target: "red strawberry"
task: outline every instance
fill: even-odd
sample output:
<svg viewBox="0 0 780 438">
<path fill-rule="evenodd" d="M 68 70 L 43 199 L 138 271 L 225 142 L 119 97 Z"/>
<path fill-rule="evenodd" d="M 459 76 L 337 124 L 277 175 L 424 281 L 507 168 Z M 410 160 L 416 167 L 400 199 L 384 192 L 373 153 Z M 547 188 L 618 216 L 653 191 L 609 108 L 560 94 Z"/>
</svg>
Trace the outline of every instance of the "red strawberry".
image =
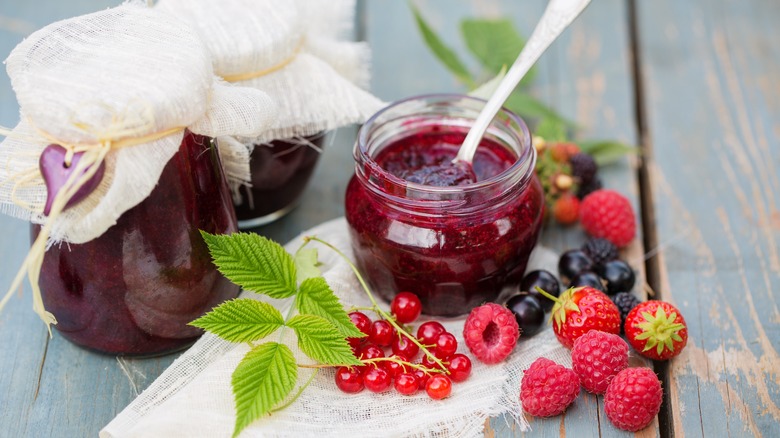
<svg viewBox="0 0 780 438">
<path fill-rule="evenodd" d="M 598 330 L 609 333 L 620 334 L 620 315 L 617 307 L 606 294 L 594 288 L 587 287 L 573 287 L 564 292 L 557 298 L 537 288 L 543 295 L 555 302 L 551 312 L 551 316 L 554 331 L 559 341 L 566 347 L 571 349 L 576 339 L 591 330 Z"/>
<path fill-rule="evenodd" d="M 629 200 L 619 193 L 612 190 L 602 189 L 594 192 L 585 197 L 580 206 L 580 221 L 586 232 L 592 236 L 604 238 L 610 241 L 620 248 L 629 244 L 636 234 L 636 218 Z"/>
<path fill-rule="evenodd" d="M 570 225 L 578 221 L 580 202 L 577 197 L 569 193 L 564 193 L 554 203 L 552 208 L 554 217 L 558 223 L 565 225 Z"/>
<path fill-rule="evenodd" d="M 579 379 L 573 371 L 546 358 L 540 357 L 525 371 L 521 381 L 521 402 L 524 410 L 529 414 L 540 417 L 548 417 L 561 414 L 576 398 L 580 391 Z"/>
<path fill-rule="evenodd" d="M 604 408 L 608 418 L 614 425 L 620 429 L 634 432 L 644 428 L 651 423 L 658 413 L 662 402 L 663 393 L 660 381 L 653 371 L 648 368 L 627 368 L 617 374 L 608 387 L 604 399 Z"/>
<path fill-rule="evenodd" d="M 628 346 L 624 340 L 616 335 L 595 330 L 591 330 L 576 340 L 572 349 L 572 362 L 574 372 L 578 375 L 581 384 L 587 391 L 597 394 L 603 394 L 611 381 L 619 372 L 628 367 Z"/>
<path fill-rule="evenodd" d="M 687 344 L 687 326 L 681 313 L 676 307 L 669 303 L 656 300 L 651 300 L 639 304 L 630 311 L 626 318 L 624 325 L 626 337 L 633 348 L 644 356 L 654 360 L 667 360 L 679 354 Z"/>
</svg>

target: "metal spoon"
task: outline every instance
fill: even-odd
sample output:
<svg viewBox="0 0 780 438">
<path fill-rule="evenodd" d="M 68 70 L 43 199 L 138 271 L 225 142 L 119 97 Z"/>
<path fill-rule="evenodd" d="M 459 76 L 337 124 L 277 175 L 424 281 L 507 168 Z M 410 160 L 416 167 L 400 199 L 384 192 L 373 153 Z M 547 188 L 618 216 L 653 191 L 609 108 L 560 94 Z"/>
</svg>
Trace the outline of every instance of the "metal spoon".
<svg viewBox="0 0 780 438">
<path fill-rule="evenodd" d="M 453 162 L 459 162 L 471 164 L 477 148 L 490 123 L 519 82 L 548 47 L 577 16 L 581 13 L 591 0 L 550 0 L 540 21 L 518 57 L 478 116 L 474 124 L 467 135 Z"/>
</svg>

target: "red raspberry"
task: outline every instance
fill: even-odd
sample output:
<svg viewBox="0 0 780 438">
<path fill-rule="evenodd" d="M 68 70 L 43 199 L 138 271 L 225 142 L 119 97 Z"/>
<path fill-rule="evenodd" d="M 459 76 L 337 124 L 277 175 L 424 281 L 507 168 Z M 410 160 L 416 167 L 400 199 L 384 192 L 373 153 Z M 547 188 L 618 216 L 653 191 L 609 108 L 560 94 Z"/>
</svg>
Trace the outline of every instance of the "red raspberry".
<svg viewBox="0 0 780 438">
<path fill-rule="evenodd" d="M 587 233 L 595 237 L 605 238 L 619 247 L 624 247 L 634 239 L 636 232 L 636 220 L 634 212 L 628 199 L 614 190 L 601 189 L 594 192 L 584 198 L 580 206 L 580 222 Z"/>
<path fill-rule="evenodd" d="M 503 361 L 513 350 L 520 335 L 518 323 L 510 310 L 503 306 L 493 303 L 487 303 L 472 310 L 465 323 L 463 334 L 465 342 L 470 351 L 480 360 L 488 365 Z"/>
<path fill-rule="evenodd" d="M 580 202 L 578 198 L 571 194 L 567 193 L 560 196 L 554 203 L 552 208 L 554 217 L 557 222 L 563 225 L 569 225 L 575 223 L 578 219 L 580 206 Z"/>
<path fill-rule="evenodd" d="M 663 393 L 659 379 L 650 368 L 628 368 L 617 374 L 608 387 L 604 399 L 604 407 L 608 418 L 619 429 L 635 432 L 649 425 L 658 414 L 662 401 Z"/>
<path fill-rule="evenodd" d="M 540 357 L 525 371 L 521 381 L 521 393 L 520 397 L 524 411 L 536 417 L 548 417 L 561 414 L 576 398 L 580 391 L 580 385 L 577 376 L 573 371 L 546 358 Z"/>
<path fill-rule="evenodd" d="M 624 340 L 617 335 L 596 330 L 591 330 L 575 340 L 572 350 L 572 358 L 573 370 L 578 376 L 581 384 L 587 391 L 597 394 L 603 394 L 611 381 L 619 372 L 628 367 L 628 346 Z"/>
</svg>

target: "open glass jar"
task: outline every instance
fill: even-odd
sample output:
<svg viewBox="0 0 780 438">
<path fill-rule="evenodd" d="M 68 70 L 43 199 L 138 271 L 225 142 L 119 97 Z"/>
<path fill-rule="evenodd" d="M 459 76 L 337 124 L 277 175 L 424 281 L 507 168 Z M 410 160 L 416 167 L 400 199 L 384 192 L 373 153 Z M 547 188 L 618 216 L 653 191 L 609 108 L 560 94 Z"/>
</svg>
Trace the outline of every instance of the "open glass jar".
<svg viewBox="0 0 780 438">
<path fill-rule="evenodd" d="M 156 355 L 180 349 L 192 343 L 203 331 L 187 324 L 223 301 L 237 296 L 239 288 L 223 277 L 213 264 L 208 249 L 198 230 L 216 234 L 232 233 L 238 229 L 229 191 L 212 139 L 186 131 L 180 149 L 166 165 L 155 188 L 145 200 L 123 214 L 116 224 L 99 237 L 83 244 L 56 244 L 45 253 L 39 281 L 45 306 L 57 319 L 56 327 L 64 337 L 81 346 L 101 352 L 126 355 Z M 33 240 L 39 227 L 33 226 Z"/>
<path fill-rule="evenodd" d="M 346 215 L 357 265 L 375 291 L 390 301 L 399 291 L 410 291 L 420 296 L 425 314 L 447 316 L 460 315 L 485 302 L 494 300 L 504 288 L 515 286 L 521 279 L 530 254 L 538 239 L 543 219 L 543 191 L 534 171 L 536 155 L 527 126 L 519 117 L 506 110 L 499 112 L 484 137 L 473 163 L 478 182 L 452 187 L 442 187 L 413 183 L 396 176 L 397 172 L 388 170 L 391 166 L 418 165 L 420 161 L 451 160 L 485 103 L 481 100 L 461 95 L 432 95 L 407 99 L 391 105 L 370 118 L 360 130 L 354 152 L 356 162 L 355 171 L 346 191 Z"/>
</svg>

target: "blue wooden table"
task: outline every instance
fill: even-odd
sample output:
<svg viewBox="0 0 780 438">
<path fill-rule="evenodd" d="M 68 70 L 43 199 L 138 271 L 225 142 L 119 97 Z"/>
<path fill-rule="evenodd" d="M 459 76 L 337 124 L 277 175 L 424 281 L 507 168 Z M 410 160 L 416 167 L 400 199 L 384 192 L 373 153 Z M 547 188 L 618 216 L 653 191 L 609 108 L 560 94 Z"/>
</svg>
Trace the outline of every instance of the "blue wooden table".
<svg viewBox="0 0 780 438">
<path fill-rule="evenodd" d="M 780 436 L 780 175 L 780 30 L 780 3 L 775 0 L 600 0 L 594 2 L 541 60 L 532 93 L 581 125 L 581 138 L 615 138 L 642 146 L 642 158 L 628 158 L 602 171 L 606 185 L 628 194 L 642 217 L 641 238 L 623 254 L 661 298 L 675 302 L 689 322 L 690 344 L 678 359 L 654 366 L 663 379 L 666 399 L 657 421 L 638 435 L 713 436 Z M 144 360 L 109 357 L 84 351 L 55 334 L 51 340 L 32 310 L 29 292 L 13 298 L 0 318 L 0 437 L 93 436 L 173 361 L 176 355 Z M 378 0 L 359 2 L 357 37 L 369 41 L 374 51 L 372 90 L 386 101 L 424 93 L 465 90 L 424 47 L 406 2 Z M 283 242 L 321 221 L 343 215 L 342 196 L 351 171 L 354 129 L 343 129 L 327 149 L 300 207 L 283 219 L 257 231 Z M 466 51 L 458 35 L 458 21 L 468 16 L 509 17 L 528 35 L 544 7 L 545 0 L 429 1 L 416 2 L 433 27 L 462 54 Z M 22 38 L 37 28 L 55 20 L 117 4 L 118 0 L 0 2 L 0 56 L 5 57 Z M 530 436 L 626 436 L 606 421 L 601 398 L 585 395 L 561 417 L 532 421 Z M 28 224 L 0 215 L 0 290 L 6 290 L 28 247 Z M 7 77 L 0 72 L 0 125 L 13 126 L 18 119 L 18 108 Z M 547 227 L 543 242 L 560 250 L 580 245 L 584 237 L 580 230 Z M 517 436 L 524 434 L 499 417 L 486 424 L 486 435 Z"/>
</svg>

